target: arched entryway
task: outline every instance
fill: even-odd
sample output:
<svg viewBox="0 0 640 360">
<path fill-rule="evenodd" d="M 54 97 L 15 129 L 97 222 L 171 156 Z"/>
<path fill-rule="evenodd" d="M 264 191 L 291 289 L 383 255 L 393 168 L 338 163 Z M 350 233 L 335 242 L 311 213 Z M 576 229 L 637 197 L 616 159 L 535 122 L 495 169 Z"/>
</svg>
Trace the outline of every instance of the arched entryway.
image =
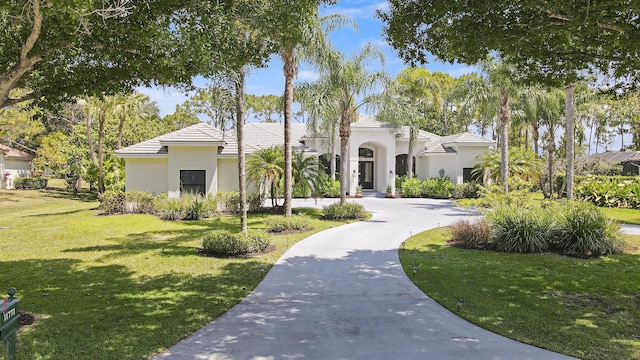
<svg viewBox="0 0 640 360">
<path fill-rule="evenodd" d="M 374 169 L 375 163 L 374 150 L 370 148 L 366 147 L 360 147 L 358 150 L 359 165 L 358 180 L 359 185 L 364 189 L 369 190 L 374 189 Z"/>
</svg>

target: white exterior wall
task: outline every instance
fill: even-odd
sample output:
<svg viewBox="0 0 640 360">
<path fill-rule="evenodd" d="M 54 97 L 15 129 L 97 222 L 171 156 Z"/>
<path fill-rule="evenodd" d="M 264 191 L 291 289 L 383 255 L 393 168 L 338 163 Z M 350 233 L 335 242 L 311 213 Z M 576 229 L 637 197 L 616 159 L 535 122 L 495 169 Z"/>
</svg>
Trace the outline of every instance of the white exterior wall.
<svg viewBox="0 0 640 360">
<path fill-rule="evenodd" d="M 126 191 L 142 191 L 156 194 L 167 193 L 168 189 L 167 175 L 168 173 L 168 158 L 125 158 L 126 183 L 125 187 Z"/>
<path fill-rule="evenodd" d="M 28 178 L 31 174 L 31 160 L 21 160 L 7 159 L 2 155 L 0 153 L 0 188 L 7 189 L 14 189 L 14 180 L 18 178 L 23 177 Z"/>
<path fill-rule="evenodd" d="M 422 163 L 421 171 L 419 177 L 422 179 L 431 178 L 440 176 L 439 174 L 440 168 L 445 170 L 444 176 L 449 176 L 453 182 L 457 184 L 462 182 L 462 168 L 458 169 L 455 152 L 451 154 L 433 155 L 418 158 L 418 161 Z M 458 176 L 460 176 L 460 181 L 457 183 Z"/>
<path fill-rule="evenodd" d="M 239 190 L 238 167 L 238 163 L 237 159 L 229 158 L 218 158 L 218 191 L 226 192 Z"/>
<path fill-rule="evenodd" d="M 168 179 L 168 198 L 176 198 L 180 196 L 180 170 L 205 170 L 205 192 L 215 194 L 218 189 L 217 160 L 217 146 L 168 146 L 168 173 L 166 176 Z"/>
</svg>

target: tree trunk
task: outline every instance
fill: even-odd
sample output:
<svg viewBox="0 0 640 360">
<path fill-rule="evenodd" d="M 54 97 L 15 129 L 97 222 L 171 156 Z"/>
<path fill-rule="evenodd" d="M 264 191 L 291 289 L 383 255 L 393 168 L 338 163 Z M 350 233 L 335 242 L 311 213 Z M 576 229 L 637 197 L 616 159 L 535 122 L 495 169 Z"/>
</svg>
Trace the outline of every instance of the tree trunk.
<svg viewBox="0 0 640 360">
<path fill-rule="evenodd" d="M 284 52 L 283 59 L 284 65 L 283 69 L 285 77 L 284 104 L 284 172 L 284 208 L 285 216 L 291 217 L 292 213 L 292 193 L 293 189 L 292 174 L 292 155 L 291 132 L 293 113 L 292 107 L 293 101 L 293 90 L 294 92 L 293 82 L 296 71 L 295 53 L 293 49 L 288 49 Z"/>
<path fill-rule="evenodd" d="M 567 86 L 565 90 L 566 92 L 566 154 L 567 158 L 566 179 L 566 192 L 568 200 L 573 200 L 574 170 L 575 146 L 575 135 L 574 112 L 574 92 L 575 84 L 573 83 Z"/>
<path fill-rule="evenodd" d="M 236 117 L 236 126 L 238 153 L 239 190 L 240 204 L 240 217 L 241 231 L 246 234 L 248 232 L 247 225 L 247 207 L 246 184 L 246 166 L 245 161 L 244 138 L 243 130 L 244 120 L 244 99 L 245 73 L 243 67 L 240 67 L 236 73 Z"/>
<path fill-rule="evenodd" d="M 505 91 L 501 91 L 500 98 L 500 105 L 499 114 L 501 129 L 501 179 L 505 192 L 508 192 L 508 179 L 509 175 L 508 168 L 508 126 L 510 117 L 509 98 L 509 94 Z"/>
<path fill-rule="evenodd" d="M 340 127 L 339 131 L 340 137 L 340 153 L 341 157 L 340 176 L 340 202 L 344 203 L 346 200 L 347 187 L 349 178 L 348 169 L 349 162 L 348 151 L 349 140 L 351 132 L 350 123 L 350 119 L 349 114 L 343 113 L 341 117 Z"/>
<path fill-rule="evenodd" d="M 105 191 L 104 176 L 104 167 L 103 150 L 104 128 L 105 123 L 106 119 L 106 111 L 103 107 L 100 111 L 99 119 L 98 144 L 98 189 L 99 193 L 103 193 Z"/>
<path fill-rule="evenodd" d="M 89 150 L 90 157 L 93 164 L 97 166 L 97 163 L 94 146 L 93 145 L 91 127 L 92 122 L 92 118 L 90 114 L 87 114 L 86 121 L 86 129 L 87 139 Z"/>
<path fill-rule="evenodd" d="M 37 41 L 41 33 L 43 17 L 40 8 L 40 0 L 33 0 L 30 2 L 33 12 L 33 24 L 29 35 L 20 49 L 20 54 L 18 59 L 13 59 L 14 65 L 7 69 L 3 69 L 3 73 L 0 77 L 0 109 L 11 105 L 16 102 L 9 98 L 11 92 L 23 76 L 32 69 L 35 64 L 42 60 L 42 56 L 30 56 L 29 54 Z"/>
<path fill-rule="evenodd" d="M 123 131 L 125 120 L 125 115 L 121 115 L 120 121 L 119 124 L 117 142 L 117 149 L 119 149 L 122 147 L 122 143 Z"/>
<path fill-rule="evenodd" d="M 408 175 L 408 179 L 412 179 L 413 177 L 413 150 L 415 143 L 415 129 L 412 127 L 410 127 L 409 132 L 410 132 L 409 137 L 408 151 L 407 158 L 407 163 L 408 169 L 407 173 Z"/>
</svg>

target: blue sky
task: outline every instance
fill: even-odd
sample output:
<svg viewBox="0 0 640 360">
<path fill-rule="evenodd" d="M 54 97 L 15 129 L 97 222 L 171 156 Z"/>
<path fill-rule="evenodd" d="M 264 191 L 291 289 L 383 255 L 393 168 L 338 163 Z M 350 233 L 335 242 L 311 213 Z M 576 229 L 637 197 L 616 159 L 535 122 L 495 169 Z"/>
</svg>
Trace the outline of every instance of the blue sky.
<svg viewBox="0 0 640 360">
<path fill-rule="evenodd" d="M 351 54 L 364 44 L 373 43 L 382 48 L 386 55 L 385 67 L 375 66 L 372 70 L 382 69 L 394 77 L 402 69 L 407 67 L 395 54 L 393 49 L 383 40 L 382 33 L 383 23 L 375 17 L 375 10 L 387 7 L 386 1 L 357 0 L 340 0 L 336 5 L 321 8 L 321 15 L 336 13 L 351 17 L 358 23 L 358 32 L 356 33 L 350 29 L 333 33 L 331 37 L 334 47 L 346 54 Z M 253 70 L 249 74 L 247 78 L 247 93 L 257 95 L 265 95 L 269 94 L 282 95 L 284 87 L 284 77 L 282 73 L 282 63 L 275 55 L 266 68 Z M 175 88 L 140 88 L 140 92 L 144 93 L 157 102 L 163 116 L 175 112 L 175 106 L 185 101 L 188 95 Z M 472 69 L 464 65 L 457 64 L 451 65 L 433 61 L 426 65 L 429 70 L 446 72 L 455 77 L 472 71 Z M 301 66 L 298 73 L 297 81 L 314 81 L 319 75 L 305 67 Z M 204 87 L 206 83 L 206 79 L 197 79 L 196 85 Z"/>
</svg>

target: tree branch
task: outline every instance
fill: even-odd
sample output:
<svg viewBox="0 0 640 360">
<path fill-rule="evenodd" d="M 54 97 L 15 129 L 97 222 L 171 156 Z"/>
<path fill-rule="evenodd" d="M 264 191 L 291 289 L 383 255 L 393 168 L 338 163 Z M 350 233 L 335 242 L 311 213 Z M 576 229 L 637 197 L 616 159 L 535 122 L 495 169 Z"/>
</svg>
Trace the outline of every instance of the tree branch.
<svg viewBox="0 0 640 360">
<path fill-rule="evenodd" d="M 547 9 L 540 7 L 536 7 L 540 10 L 547 14 L 547 16 L 553 19 L 561 20 L 567 22 L 579 23 L 576 20 L 565 15 L 558 14 L 549 9 Z M 621 27 L 614 24 L 604 23 L 596 20 L 595 25 L 603 29 L 611 30 L 616 31 L 623 35 L 626 31 Z"/>
</svg>

